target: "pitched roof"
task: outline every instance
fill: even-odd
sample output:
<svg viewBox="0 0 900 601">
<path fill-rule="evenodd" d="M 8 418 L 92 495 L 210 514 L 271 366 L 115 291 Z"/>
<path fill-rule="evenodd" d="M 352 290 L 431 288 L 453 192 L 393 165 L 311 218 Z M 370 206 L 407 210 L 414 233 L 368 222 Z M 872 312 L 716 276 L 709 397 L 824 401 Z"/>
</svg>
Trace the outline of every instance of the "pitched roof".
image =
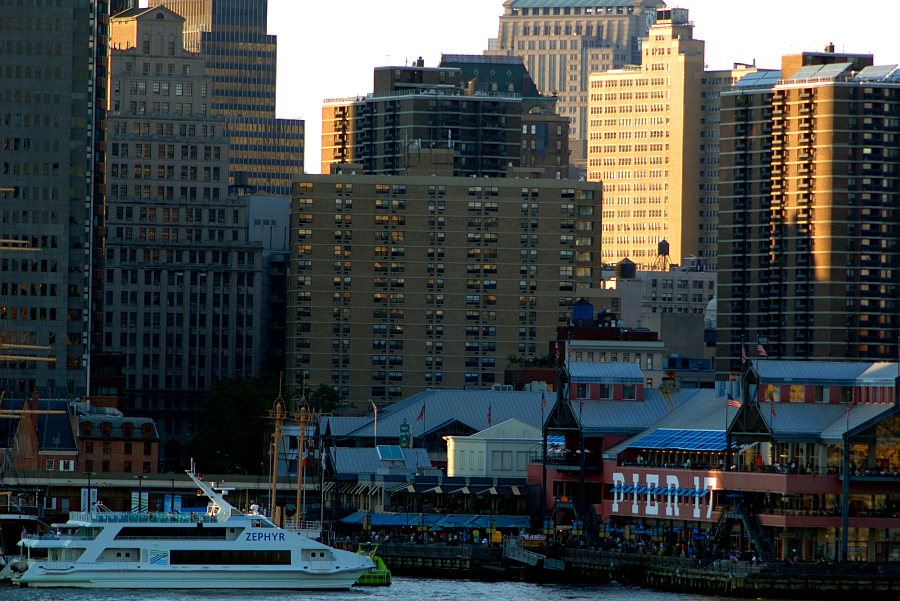
<svg viewBox="0 0 900 601">
<path fill-rule="evenodd" d="M 340 447 L 335 453 L 333 449 L 329 449 L 328 453 L 338 474 L 375 474 L 382 470 L 390 469 L 394 473 L 416 474 L 419 468 L 430 468 L 431 464 L 426 448 L 402 448 L 403 462 L 384 460 L 380 458 L 378 450 L 372 447 Z"/>
<path fill-rule="evenodd" d="M 556 394 L 547 392 L 471 390 L 441 390 L 425 391 L 378 410 L 378 432 L 398 434 L 404 418 L 410 426 L 412 437 L 419 437 L 452 422 L 457 422 L 476 432 L 487 428 L 487 414 L 490 407 L 492 424 L 515 418 L 534 428 L 542 428 L 541 397 L 546 400 L 546 408 L 543 414 L 544 419 L 548 418 L 556 402 Z M 343 435 L 349 437 L 374 437 L 374 415 L 369 415 L 360 426 Z M 423 419 L 417 419 L 425 407 Z"/>
<path fill-rule="evenodd" d="M 529 425 L 517 419 L 510 419 L 503 422 L 471 435 L 467 438 L 488 439 L 530 439 L 539 440 L 543 437 L 540 429 Z"/>
<path fill-rule="evenodd" d="M 585 383 L 620 384 L 644 384 L 645 380 L 643 373 L 637 363 L 625 362 L 586 362 L 566 361 L 565 366 L 572 384 Z"/>
<path fill-rule="evenodd" d="M 774 428 L 775 438 L 779 439 L 842 444 L 845 434 L 849 431 L 851 435 L 889 416 L 898 412 L 898 406 L 891 404 L 853 404 L 849 406 L 842 403 L 798 403 L 780 402 L 776 403 L 774 420 L 771 415 L 771 402 L 760 402 L 760 413 L 770 429 Z"/>
<path fill-rule="evenodd" d="M 667 397 L 657 389 L 645 389 L 644 401 L 597 401 L 585 400 L 583 410 L 579 403 L 573 403 L 574 418 L 580 422 L 585 433 L 592 434 L 636 434 L 644 431 L 659 420 L 668 415 L 675 409 L 683 406 L 690 401 L 694 403 L 694 397 L 701 399 L 716 393 L 710 389 L 685 389 L 675 393 L 669 393 Z"/>
<path fill-rule="evenodd" d="M 791 361 L 773 360 L 757 360 L 752 364 L 759 377 L 762 384 L 792 384 L 815 386 L 861 386 L 888 387 L 893 386 L 899 373 L 897 363 L 881 362 L 868 363 L 862 362 Z"/>
</svg>

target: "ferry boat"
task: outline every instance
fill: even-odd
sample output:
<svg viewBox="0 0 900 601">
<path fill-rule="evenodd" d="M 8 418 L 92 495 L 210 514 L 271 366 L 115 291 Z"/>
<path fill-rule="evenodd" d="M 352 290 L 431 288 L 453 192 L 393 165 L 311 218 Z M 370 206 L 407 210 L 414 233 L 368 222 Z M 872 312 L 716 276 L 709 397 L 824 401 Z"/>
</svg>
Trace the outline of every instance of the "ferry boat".
<svg viewBox="0 0 900 601">
<path fill-rule="evenodd" d="M 280 528 L 263 515 L 242 513 L 226 501 L 220 489 L 203 481 L 192 466 L 186 473 L 209 500 L 207 514 L 124 513 L 111 512 L 98 505 L 87 512 L 72 512 L 67 523 L 54 526 L 54 532 L 49 535 L 26 535 L 19 543 L 28 553 L 24 561 L 17 562 L 21 571 L 13 577 L 13 584 L 37 587 L 196 589 L 349 589 L 361 575 L 374 567 L 373 561 L 364 555 L 332 548 L 301 535 Z"/>
</svg>

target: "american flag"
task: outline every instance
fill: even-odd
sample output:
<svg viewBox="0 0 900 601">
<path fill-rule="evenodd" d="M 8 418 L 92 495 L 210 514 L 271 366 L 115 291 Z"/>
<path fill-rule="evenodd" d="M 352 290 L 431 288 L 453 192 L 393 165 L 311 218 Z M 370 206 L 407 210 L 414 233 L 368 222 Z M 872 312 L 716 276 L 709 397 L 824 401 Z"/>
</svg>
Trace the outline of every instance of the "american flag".
<svg viewBox="0 0 900 601">
<path fill-rule="evenodd" d="M 579 410 L 580 408 L 580 413 L 583 413 L 584 402 L 585 401 L 581 400 Z"/>
<path fill-rule="evenodd" d="M 747 358 L 746 351 L 742 343 L 741 352 L 741 363 L 744 364 L 747 362 Z"/>
<path fill-rule="evenodd" d="M 558 361 L 560 359 L 560 355 L 561 355 L 560 351 L 559 342 L 555 340 L 555 357 Z"/>
<path fill-rule="evenodd" d="M 739 408 L 742 406 L 741 402 L 737 400 L 730 394 L 728 394 L 727 397 L 727 405 L 728 407 Z"/>
<path fill-rule="evenodd" d="M 425 415 L 425 405 L 423 402 L 423 406 L 416 419 L 418 421 L 420 421 L 424 419 Z"/>
<path fill-rule="evenodd" d="M 762 344 L 758 342 L 757 345 L 757 355 L 761 357 L 766 357 L 768 356 L 766 351 L 762 345 Z"/>
<path fill-rule="evenodd" d="M 540 407 L 541 405 L 541 410 L 542 414 L 545 411 L 547 404 L 545 396 L 546 395 L 542 392 L 541 402 Z"/>
<path fill-rule="evenodd" d="M 488 428 L 489 426 L 490 428 L 492 421 L 492 413 L 491 406 L 490 404 L 486 416 Z"/>
</svg>

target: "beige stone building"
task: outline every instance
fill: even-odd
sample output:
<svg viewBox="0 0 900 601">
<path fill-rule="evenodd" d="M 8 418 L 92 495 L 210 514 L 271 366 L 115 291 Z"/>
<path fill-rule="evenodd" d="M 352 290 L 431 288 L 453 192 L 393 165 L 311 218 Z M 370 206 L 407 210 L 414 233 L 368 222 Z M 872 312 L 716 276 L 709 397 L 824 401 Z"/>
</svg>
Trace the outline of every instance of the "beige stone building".
<svg viewBox="0 0 900 601">
<path fill-rule="evenodd" d="M 288 390 L 293 390 L 302 378 L 314 386 L 323 383 L 335 386 L 344 399 L 386 401 L 397 400 L 429 388 L 488 388 L 501 381 L 508 358 L 545 356 L 547 341 L 555 338 L 556 327 L 568 323 L 573 300 L 599 286 L 600 185 L 594 183 L 520 179 L 350 175 L 355 168 L 348 165 L 343 175 L 306 175 L 295 178 L 291 231 L 291 262 L 288 280 L 287 369 Z"/>
<path fill-rule="evenodd" d="M 693 28 L 686 9 L 659 9 L 659 16 L 642 45 L 640 64 L 591 75 L 588 135 L 588 179 L 604 183 L 603 232 L 603 261 L 613 264 L 627 257 L 642 269 L 665 269 L 666 265 L 659 257 L 660 242 L 668 243 L 668 260 L 678 265 L 695 256 L 706 268 L 715 269 L 717 246 L 719 122 L 720 93 L 755 67 L 739 66 L 729 71 L 706 71 L 704 67 L 704 41 L 693 39 Z"/>
<path fill-rule="evenodd" d="M 897 219 L 900 124 L 900 76 L 895 65 L 873 66 L 872 55 L 834 53 L 833 48 L 783 57 L 781 74 L 741 82 L 723 102 L 722 207 L 720 251 L 721 265 L 718 312 L 718 376 L 724 378 L 739 368 L 741 339 L 753 350 L 758 339 L 772 358 L 799 360 L 882 360 L 896 358 L 900 318 L 897 307 L 898 238 Z"/>
<path fill-rule="evenodd" d="M 223 118 L 210 114 L 210 80 L 205 76 L 203 56 L 183 49 L 181 36 L 184 19 L 164 7 L 126 11 L 111 20 L 112 46 L 108 150 L 108 220 L 104 342 L 106 350 L 124 355 L 124 388 L 121 392 L 131 413 L 155 418 L 162 438 L 161 449 L 169 470 L 179 468 L 181 446 L 193 438 L 205 416 L 204 398 L 214 379 L 229 377 L 257 377 L 261 369 L 261 330 L 262 244 L 250 242 L 247 200 L 228 197 L 229 144 Z"/>
<path fill-rule="evenodd" d="M 661 0 L 506 0 L 503 4 L 504 11 L 500 18 L 497 38 L 489 40 L 488 54 L 514 55 L 522 57 L 541 94 L 559 96 L 559 114 L 569 120 L 571 162 L 581 168 L 585 165 L 588 124 L 588 79 L 590 74 L 640 63 L 640 42 L 656 18 L 656 9 L 666 4 Z"/>
<path fill-rule="evenodd" d="M 230 144 L 230 170 L 229 181 L 233 192 L 248 193 L 262 192 L 286 196 L 290 194 L 291 176 L 303 170 L 304 144 L 304 121 L 292 119 L 276 119 L 277 36 L 267 34 L 268 0 L 149 0 L 150 7 L 164 6 L 185 18 L 184 47 L 204 57 L 206 73 L 210 78 L 210 112 L 224 117 Z"/>
</svg>

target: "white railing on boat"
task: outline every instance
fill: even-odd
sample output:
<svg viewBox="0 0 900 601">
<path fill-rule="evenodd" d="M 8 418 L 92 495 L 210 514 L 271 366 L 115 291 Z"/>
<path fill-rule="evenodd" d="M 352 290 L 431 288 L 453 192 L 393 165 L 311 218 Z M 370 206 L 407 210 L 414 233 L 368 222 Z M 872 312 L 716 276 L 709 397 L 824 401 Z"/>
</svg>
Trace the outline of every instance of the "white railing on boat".
<svg viewBox="0 0 900 601">
<path fill-rule="evenodd" d="M 299 522 L 295 519 L 286 519 L 284 529 L 295 532 L 300 531 L 322 531 L 321 522 L 317 521 L 310 521 L 300 520 Z"/>
<path fill-rule="evenodd" d="M 103 512 L 69 512 L 69 521 L 104 523 L 194 523 L 200 522 L 209 523 L 218 521 L 216 517 L 205 514 L 197 513 L 176 514 L 158 513 Z"/>
</svg>

